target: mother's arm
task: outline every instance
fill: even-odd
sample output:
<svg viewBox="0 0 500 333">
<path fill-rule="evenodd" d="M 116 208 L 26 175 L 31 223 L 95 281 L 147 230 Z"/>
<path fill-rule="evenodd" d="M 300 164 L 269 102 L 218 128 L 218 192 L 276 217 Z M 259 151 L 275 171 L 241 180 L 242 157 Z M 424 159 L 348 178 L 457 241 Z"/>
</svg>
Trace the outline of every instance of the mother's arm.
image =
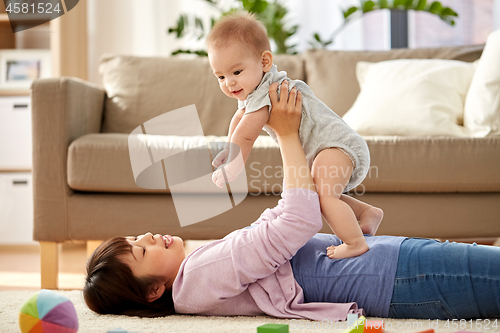
<svg viewBox="0 0 500 333">
<path fill-rule="evenodd" d="M 272 83 L 269 89 L 269 95 L 272 105 L 271 114 L 267 123 L 266 123 L 276 134 L 279 144 L 283 163 L 285 188 L 283 188 L 283 192 L 291 188 L 298 188 L 307 189 L 317 192 L 316 188 L 311 175 L 299 137 L 299 130 L 301 118 L 302 100 L 302 94 L 293 86 L 288 96 L 287 80 L 282 80 L 283 87 L 280 91 L 280 97 L 278 101 L 277 89 L 278 83 L 276 82 Z M 276 207 L 266 209 L 261 215 L 258 220 L 251 224 L 253 226 L 276 219 L 284 211 L 284 201 L 282 198 Z M 235 235 L 233 232 L 226 237 Z"/>
<path fill-rule="evenodd" d="M 301 93 L 297 91 L 296 87 L 292 88 L 287 97 L 288 88 L 281 89 L 279 102 L 276 94 L 277 83 L 273 83 L 270 87 L 269 93 L 272 105 L 271 115 L 267 124 L 276 134 L 280 147 L 283 163 L 285 187 L 283 191 L 292 188 L 297 188 L 308 189 L 316 192 L 316 188 L 311 175 L 303 149 L 299 139 L 299 130 L 301 117 L 302 101 L 302 97 Z M 283 85 L 287 85 L 287 80 L 283 80 Z"/>
<path fill-rule="evenodd" d="M 266 213 L 262 214 L 257 228 L 247 230 L 248 235 L 240 235 L 240 241 L 251 240 L 252 245 L 260 252 L 256 258 L 256 266 L 263 269 L 252 277 L 256 280 L 272 274 L 283 264 L 289 260 L 312 237 L 320 230 L 323 224 L 322 220 L 318 194 L 299 138 L 299 130 L 302 111 L 302 97 L 294 86 L 288 95 L 288 87 L 282 87 L 279 101 L 276 91 L 277 83 L 273 83 L 270 87 L 269 94 L 272 105 L 270 118 L 267 124 L 276 134 L 279 143 L 283 163 L 284 179 L 283 197 L 278 206 Z M 282 84 L 286 85 L 288 80 L 284 80 Z M 255 282 L 248 278 L 247 282 Z M 246 273 L 242 271 L 242 276 Z"/>
<path fill-rule="evenodd" d="M 277 207 L 266 210 L 251 228 L 240 229 L 220 240 L 209 244 L 193 252 L 183 263 L 174 284 L 174 299 L 177 313 L 227 313 L 224 304 L 247 289 L 249 284 L 270 276 L 291 259 L 302 246 L 320 230 L 323 224 L 318 196 L 298 135 L 301 116 L 301 96 L 296 94 L 296 90 L 292 90 L 288 96 L 288 89 L 281 89 L 280 100 L 277 99 L 276 84 L 270 86 L 270 96 L 272 107 L 268 125 L 277 135 L 283 161 L 285 186 L 282 197 Z M 231 311 L 238 313 L 238 309 L 233 309 L 230 303 Z"/>
</svg>

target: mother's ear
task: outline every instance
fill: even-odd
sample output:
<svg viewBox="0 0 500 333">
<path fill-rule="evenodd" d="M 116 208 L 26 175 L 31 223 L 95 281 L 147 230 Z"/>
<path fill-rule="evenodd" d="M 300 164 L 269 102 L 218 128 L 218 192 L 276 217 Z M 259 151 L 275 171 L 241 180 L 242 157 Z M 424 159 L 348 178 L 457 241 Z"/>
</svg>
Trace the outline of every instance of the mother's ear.
<svg viewBox="0 0 500 333">
<path fill-rule="evenodd" d="M 148 294 L 148 302 L 152 302 L 156 300 L 162 296 L 165 291 L 165 285 L 161 284 L 157 284 L 151 288 Z"/>
</svg>

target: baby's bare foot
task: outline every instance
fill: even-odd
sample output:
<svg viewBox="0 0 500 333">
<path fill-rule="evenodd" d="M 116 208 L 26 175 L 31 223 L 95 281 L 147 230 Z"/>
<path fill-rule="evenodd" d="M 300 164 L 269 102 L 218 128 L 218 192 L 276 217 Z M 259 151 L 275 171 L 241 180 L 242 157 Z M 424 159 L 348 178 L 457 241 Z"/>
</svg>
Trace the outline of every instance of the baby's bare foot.
<svg viewBox="0 0 500 333">
<path fill-rule="evenodd" d="M 376 207 L 372 207 L 367 209 L 361 213 L 360 218 L 359 224 L 363 234 L 368 234 L 374 236 L 383 218 L 384 213 L 382 209 Z"/>
<path fill-rule="evenodd" d="M 369 250 L 369 247 L 363 237 L 362 241 L 356 242 L 352 244 L 348 244 L 344 243 L 338 246 L 331 246 L 327 248 L 327 254 L 330 259 L 340 259 L 354 257 L 361 255 Z"/>
</svg>

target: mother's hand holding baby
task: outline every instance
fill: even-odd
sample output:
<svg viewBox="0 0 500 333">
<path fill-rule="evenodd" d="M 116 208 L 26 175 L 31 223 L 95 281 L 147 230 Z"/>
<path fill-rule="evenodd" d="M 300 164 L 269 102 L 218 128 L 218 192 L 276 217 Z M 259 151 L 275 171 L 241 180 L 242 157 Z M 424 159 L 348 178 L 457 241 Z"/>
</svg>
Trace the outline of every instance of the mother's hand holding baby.
<svg viewBox="0 0 500 333">
<path fill-rule="evenodd" d="M 270 85 L 269 94 L 272 104 L 271 114 L 275 109 L 283 110 L 282 112 L 276 113 L 268 120 L 267 124 L 277 135 L 279 141 L 279 137 L 283 137 L 289 134 L 298 134 L 300 125 L 302 104 L 302 93 L 296 91 L 298 90 L 294 86 L 288 94 L 288 80 L 283 80 L 281 84 L 280 99 L 277 98 L 277 89 L 279 83 L 275 82 Z M 295 101 L 295 103 L 287 103 L 290 101 Z"/>
<path fill-rule="evenodd" d="M 282 156 L 284 172 L 284 179 L 283 192 L 292 187 L 308 189 L 317 192 L 316 187 L 312 179 L 302 147 L 299 137 L 299 131 L 302 113 L 302 95 L 294 86 L 289 93 L 287 80 L 282 80 L 279 101 L 276 88 L 279 84 L 275 82 L 270 85 L 269 91 L 269 95 L 272 105 L 271 113 L 267 124 L 276 134 Z M 300 172 L 305 168 L 304 173 Z"/>
</svg>

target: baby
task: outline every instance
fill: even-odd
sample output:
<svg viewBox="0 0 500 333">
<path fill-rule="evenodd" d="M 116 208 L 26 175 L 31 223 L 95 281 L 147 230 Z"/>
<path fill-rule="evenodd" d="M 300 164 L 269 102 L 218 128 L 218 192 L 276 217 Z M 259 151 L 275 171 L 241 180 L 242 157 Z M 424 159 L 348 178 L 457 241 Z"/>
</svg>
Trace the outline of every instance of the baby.
<svg viewBox="0 0 500 333">
<path fill-rule="evenodd" d="M 365 140 L 346 124 L 342 119 L 315 96 L 310 88 L 302 81 L 289 79 L 284 71 L 277 71 L 264 25 L 252 14 L 241 11 L 223 17 L 214 25 L 206 41 L 210 66 L 218 80 L 221 90 L 228 96 L 238 100 L 238 109 L 230 122 L 227 145 L 216 157 L 212 163 L 217 170 L 213 173 L 212 179 L 217 186 L 222 188 L 224 182 L 232 182 L 243 169 L 255 141 L 263 128 L 278 143 L 275 133 L 266 125 L 272 105 L 269 96 L 270 85 L 276 82 L 279 94 L 280 89 L 290 90 L 290 98 L 302 97 L 302 114 L 299 135 L 319 196 L 322 214 L 333 231 L 344 243 L 338 246 L 332 246 L 327 249 L 327 254 L 332 260 L 357 256 L 369 251 L 363 232 L 374 235 L 383 217 L 382 210 L 343 194 L 359 185 L 367 175 L 370 163 L 369 151 Z"/>
</svg>

